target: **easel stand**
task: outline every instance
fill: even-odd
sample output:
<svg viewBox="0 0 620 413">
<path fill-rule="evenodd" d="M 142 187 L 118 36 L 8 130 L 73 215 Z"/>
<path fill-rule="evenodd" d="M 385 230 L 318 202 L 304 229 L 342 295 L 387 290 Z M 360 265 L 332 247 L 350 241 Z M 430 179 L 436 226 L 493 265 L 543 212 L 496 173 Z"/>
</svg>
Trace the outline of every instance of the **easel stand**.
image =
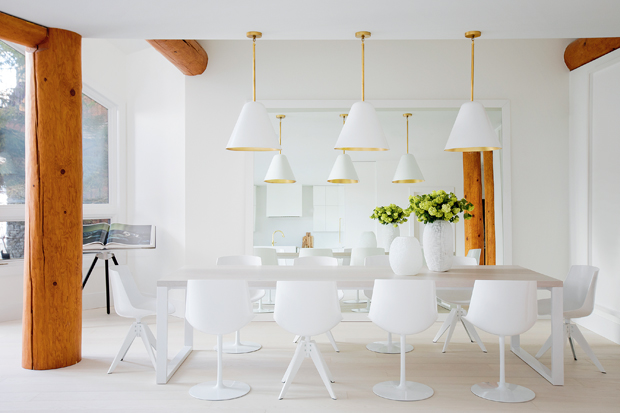
<svg viewBox="0 0 620 413">
<path fill-rule="evenodd" d="M 106 296 L 107 314 L 110 314 L 110 300 L 109 277 L 109 271 L 108 260 L 112 259 L 115 265 L 119 265 L 113 252 L 105 251 L 101 252 L 97 252 L 93 261 L 85 278 L 83 282 L 82 288 L 83 290 L 98 260 L 101 259 L 105 261 L 105 276 L 106 292 Z"/>
</svg>

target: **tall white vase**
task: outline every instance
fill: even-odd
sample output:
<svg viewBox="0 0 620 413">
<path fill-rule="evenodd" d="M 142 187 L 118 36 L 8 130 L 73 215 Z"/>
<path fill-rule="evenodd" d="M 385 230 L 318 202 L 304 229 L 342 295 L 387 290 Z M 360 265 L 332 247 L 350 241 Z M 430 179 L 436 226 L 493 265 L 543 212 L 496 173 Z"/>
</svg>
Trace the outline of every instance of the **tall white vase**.
<svg viewBox="0 0 620 413">
<path fill-rule="evenodd" d="M 382 242 L 382 246 L 386 252 L 390 252 L 390 247 L 393 240 L 400 235 L 400 230 L 398 226 L 394 227 L 391 223 L 387 225 L 382 225 L 381 234 Z"/>
<path fill-rule="evenodd" d="M 418 239 L 414 237 L 402 237 L 398 236 L 392 243 L 389 258 L 390 266 L 395 274 L 400 275 L 417 275 L 423 266 L 423 261 L 421 248 Z"/>
<path fill-rule="evenodd" d="M 453 251 L 453 230 L 451 225 L 448 221 L 438 220 L 425 226 L 423 236 L 423 247 L 424 255 L 428 268 L 432 271 L 444 272 L 449 270 L 452 265 Z"/>
</svg>

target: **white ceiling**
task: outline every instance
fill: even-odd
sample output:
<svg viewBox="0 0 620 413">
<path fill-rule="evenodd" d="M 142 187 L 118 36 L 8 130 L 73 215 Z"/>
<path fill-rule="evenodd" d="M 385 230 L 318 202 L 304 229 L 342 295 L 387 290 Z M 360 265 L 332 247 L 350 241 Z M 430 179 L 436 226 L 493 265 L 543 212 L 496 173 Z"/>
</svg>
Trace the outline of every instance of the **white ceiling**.
<svg viewBox="0 0 620 413">
<path fill-rule="evenodd" d="M 484 38 L 551 38 L 620 37 L 620 1 L 616 0 L 411 0 L 228 0 L 108 0 L 102 1 L 66 0 L 0 0 L 0 11 L 46 26 L 74 31 L 88 38 L 115 38 L 138 39 L 158 38 L 211 39 L 243 39 L 248 30 L 263 31 L 265 39 L 353 39 L 354 32 L 362 30 L 371 31 L 375 39 L 461 39 L 466 30 L 482 30 Z"/>
</svg>

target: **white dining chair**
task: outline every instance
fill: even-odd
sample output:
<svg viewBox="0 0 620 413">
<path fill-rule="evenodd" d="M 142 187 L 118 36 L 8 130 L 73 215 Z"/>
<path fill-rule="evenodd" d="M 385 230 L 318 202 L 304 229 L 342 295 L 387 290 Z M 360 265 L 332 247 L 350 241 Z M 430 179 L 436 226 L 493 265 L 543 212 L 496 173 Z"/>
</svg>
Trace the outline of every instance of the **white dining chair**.
<svg viewBox="0 0 620 413">
<path fill-rule="evenodd" d="M 254 256 L 257 256 L 261 258 L 261 265 L 275 266 L 279 265 L 277 255 L 276 249 L 269 247 L 254 247 L 253 252 Z M 261 303 L 263 304 L 274 305 L 273 297 L 273 293 L 274 289 L 266 289 L 266 296 L 261 299 Z M 264 309 L 260 306 L 259 310 L 263 310 L 259 312 L 272 312 L 273 310 L 268 309 Z"/>
<path fill-rule="evenodd" d="M 334 382 L 333 377 L 318 347 L 312 337 L 329 331 L 338 325 L 342 318 L 335 281 L 278 281 L 276 288 L 276 301 L 274 319 L 277 324 L 289 332 L 302 337 L 297 346 L 293 357 L 282 379 L 284 385 L 279 396 L 279 400 L 284 397 L 305 358 L 311 358 L 318 371 L 320 376 L 332 399 L 337 399 L 330 383 Z"/>
<path fill-rule="evenodd" d="M 435 282 L 431 280 L 398 280 L 376 279 L 374 285 L 373 298 L 369 318 L 381 328 L 391 333 L 400 335 L 400 380 L 382 382 L 375 385 L 372 390 L 376 395 L 390 400 L 407 401 L 422 400 L 431 397 L 434 393 L 432 388 L 424 384 L 407 381 L 405 364 L 406 354 L 406 335 L 419 333 L 429 328 L 436 320 L 438 316 L 437 311 Z"/>
<path fill-rule="evenodd" d="M 480 280 L 476 280 L 474 286 L 468 313 L 464 319 L 486 332 L 499 336 L 500 370 L 500 381 L 492 383 L 486 382 L 473 385 L 471 390 L 475 395 L 488 400 L 500 402 L 524 402 L 534 399 L 535 393 L 529 389 L 515 384 L 505 383 L 505 336 L 513 336 L 522 334 L 530 329 L 535 323 L 537 319 L 537 281 Z"/>
<path fill-rule="evenodd" d="M 564 339 L 569 341 L 575 362 L 577 359 L 573 343 L 573 339 L 577 342 L 596 366 L 603 373 L 607 373 L 594 353 L 576 324 L 571 322 L 572 319 L 586 317 L 593 312 L 599 268 L 586 265 L 573 265 L 570 269 L 563 286 L 563 299 Z M 542 299 L 538 301 L 538 311 L 539 315 L 547 315 L 551 314 L 551 299 Z M 540 358 L 552 346 L 552 338 L 551 335 L 536 355 L 536 358 Z"/>
<path fill-rule="evenodd" d="M 457 324 L 461 323 L 465 329 L 471 342 L 476 342 L 484 353 L 487 351 L 474 326 L 463 318 L 467 313 L 461 306 L 469 304 L 471 299 L 471 290 L 447 289 L 438 291 L 437 296 L 441 301 L 450 304 L 451 309 L 447 318 L 444 322 L 433 340 L 435 344 L 446 331 L 448 332 L 443 348 L 441 352 L 445 353 L 451 340 L 455 328 Z M 457 266 L 478 265 L 475 257 L 464 257 L 454 256 L 452 266 Z"/>
<path fill-rule="evenodd" d="M 227 256 L 219 257 L 216 262 L 216 266 L 258 266 L 262 265 L 262 261 L 261 257 L 248 255 L 237 255 L 233 256 Z M 239 354 L 253 352 L 262 348 L 261 344 L 253 342 L 241 342 L 240 335 L 240 331 L 237 331 L 235 335 L 235 343 L 223 343 L 223 352 L 230 354 Z M 250 289 L 250 301 L 253 303 L 258 301 L 258 308 L 255 312 L 264 312 L 262 306 L 261 300 L 265 295 L 265 289 Z"/>
<path fill-rule="evenodd" d="M 332 257 L 333 257 L 333 252 L 331 249 L 311 248 L 301 248 L 299 251 L 299 258 L 315 256 Z"/>
<path fill-rule="evenodd" d="M 314 267 L 329 266 L 338 266 L 338 261 L 336 258 L 327 256 L 307 256 L 303 257 L 297 258 L 294 261 L 294 266 Z M 334 338 L 331 331 L 327 331 L 326 334 L 335 351 L 338 352 L 340 351 Z M 338 290 L 338 297 L 339 301 L 343 299 L 344 293 L 340 290 Z M 293 339 L 296 344 L 300 338 L 299 334 Z"/>
<path fill-rule="evenodd" d="M 400 342 L 393 342 L 392 337 L 392 333 L 388 332 L 388 337 L 387 341 L 380 341 L 367 344 L 367 349 L 374 352 L 385 354 L 400 354 Z M 365 259 L 365 267 L 371 267 L 390 268 L 389 257 L 388 255 L 378 255 L 374 256 L 370 256 Z M 369 309 L 373 294 L 373 289 L 364 290 L 364 295 L 369 299 L 369 305 L 366 307 Z M 405 352 L 410 352 L 415 348 L 408 343 L 405 348 Z"/>
<path fill-rule="evenodd" d="M 368 248 L 356 247 L 351 249 L 350 266 L 364 266 L 366 258 L 370 256 L 385 255 L 385 248 Z M 368 299 L 360 298 L 360 290 L 356 290 L 356 299 L 343 301 L 344 303 L 349 304 L 359 304 L 368 303 Z"/>
<path fill-rule="evenodd" d="M 476 265 L 479 265 L 480 263 L 481 249 L 470 249 L 466 255 L 466 257 L 475 258 L 476 260 Z"/>
<path fill-rule="evenodd" d="M 148 325 L 140 321 L 147 316 L 156 315 L 156 298 L 140 292 L 133 278 L 129 267 L 121 265 L 110 267 L 110 278 L 113 295 L 114 309 L 119 316 L 136 319 L 131 326 L 119 351 L 113 361 L 107 373 L 111 374 L 115 369 L 120 361 L 124 359 L 135 338 L 140 337 L 144 344 L 152 364 L 156 369 L 156 358 L 153 350 L 156 350 L 156 340 Z M 171 314 L 176 310 L 172 304 L 168 304 L 168 313 Z"/>
<path fill-rule="evenodd" d="M 247 281 L 241 280 L 189 280 L 187 284 L 186 315 L 187 322 L 194 328 L 204 333 L 217 336 L 217 377 L 216 381 L 205 382 L 194 386 L 189 390 L 190 395 L 198 399 L 215 401 L 232 399 L 240 397 L 250 392 L 250 385 L 237 381 L 223 380 L 222 371 L 223 335 L 238 331 L 250 322 L 254 316 Z"/>
</svg>

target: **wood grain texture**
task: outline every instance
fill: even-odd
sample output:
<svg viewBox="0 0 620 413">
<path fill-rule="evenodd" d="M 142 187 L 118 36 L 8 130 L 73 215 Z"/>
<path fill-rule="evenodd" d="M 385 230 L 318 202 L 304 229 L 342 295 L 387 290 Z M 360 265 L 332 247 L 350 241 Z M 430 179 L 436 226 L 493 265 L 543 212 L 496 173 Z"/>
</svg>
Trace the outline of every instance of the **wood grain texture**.
<svg viewBox="0 0 620 413">
<path fill-rule="evenodd" d="M 485 235 L 485 265 L 496 265 L 496 248 L 495 225 L 495 206 L 494 187 L 493 164 L 493 151 L 483 151 L 484 177 L 485 209 L 485 223 L 484 227 Z"/>
<path fill-rule="evenodd" d="M 49 35 L 34 53 L 27 52 L 26 184 L 26 221 L 22 366 L 27 369 L 43 370 L 73 365 L 81 360 L 82 303 L 81 283 L 82 277 L 82 107 L 81 36 L 72 32 L 49 28 Z"/>
<path fill-rule="evenodd" d="M 36 48 L 39 44 L 43 42 L 47 36 L 48 30 L 47 28 L 7 14 L 0 12 L 0 39 L 8 41 L 32 48 Z"/>
<path fill-rule="evenodd" d="M 196 40 L 146 40 L 151 45 L 173 64 L 184 74 L 188 76 L 194 76 L 202 74 L 206 69 L 208 62 L 208 56 L 206 52 Z"/>
<path fill-rule="evenodd" d="M 480 263 L 485 263 L 484 244 L 484 228 L 482 198 L 482 173 L 481 156 L 480 152 L 463 152 L 463 159 L 464 193 L 465 198 L 474 205 L 474 209 L 472 213 L 473 217 L 468 220 L 464 220 L 465 234 L 465 255 L 471 249 L 481 249 Z"/>
<path fill-rule="evenodd" d="M 569 70 L 573 70 L 588 63 L 613 51 L 620 48 L 620 37 L 615 37 L 613 38 L 581 38 L 576 40 L 569 44 L 565 50 L 564 57 L 565 63 Z"/>
</svg>

